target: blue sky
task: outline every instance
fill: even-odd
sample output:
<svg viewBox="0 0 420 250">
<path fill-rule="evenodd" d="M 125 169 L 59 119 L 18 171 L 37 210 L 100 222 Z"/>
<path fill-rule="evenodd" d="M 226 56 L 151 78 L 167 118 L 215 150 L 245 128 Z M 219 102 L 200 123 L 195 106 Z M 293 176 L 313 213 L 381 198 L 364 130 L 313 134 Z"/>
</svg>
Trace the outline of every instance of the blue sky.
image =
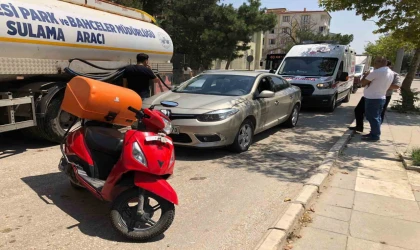
<svg viewBox="0 0 420 250">
<path fill-rule="evenodd" d="M 356 16 L 355 11 L 340 11 L 338 12 L 330 12 L 331 17 L 332 16 L 330 32 L 334 33 L 349 34 L 354 34 L 354 40 L 350 45 L 355 49 L 358 54 L 364 52 L 364 47 L 368 41 L 373 42 L 379 38 L 379 35 L 372 33 L 377 27 L 374 22 L 362 20 L 361 16 Z M 280 0 L 261 0 L 263 7 L 270 8 L 287 8 L 288 10 L 295 11 L 303 10 L 305 8 L 308 10 L 321 10 L 317 0 L 286 0 L 288 1 Z M 236 7 L 237 7 L 247 0 L 223 0 L 223 3 L 232 3 Z"/>
</svg>

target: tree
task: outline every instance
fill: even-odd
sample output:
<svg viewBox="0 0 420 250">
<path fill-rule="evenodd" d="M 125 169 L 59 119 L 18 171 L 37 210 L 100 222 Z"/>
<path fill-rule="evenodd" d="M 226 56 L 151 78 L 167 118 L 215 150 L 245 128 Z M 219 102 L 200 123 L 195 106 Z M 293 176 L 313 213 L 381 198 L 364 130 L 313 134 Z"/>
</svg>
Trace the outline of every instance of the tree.
<svg viewBox="0 0 420 250">
<path fill-rule="evenodd" d="M 403 41 L 398 37 L 396 37 L 394 33 L 384 36 L 382 36 L 374 43 L 369 42 L 365 47 L 365 51 L 374 58 L 378 56 L 383 56 L 395 64 L 396 56 L 398 49 L 402 48 L 406 51 L 411 51 L 415 49 L 415 47 L 412 43 Z"/>
<path fill-rule="evenodd" d="M 129 7 L 139 9 L 144 11 L 153 16 L 159 15 L 163 12 L 165 7 L 168 0 L 116 0 L 112 1 L 112 2 L 123 5 Z"/>
<path fill-rule="evenodd" d="M 231 5 L 222 4 L 216 8 L 214 27 L 208 28 L 205 30 L 204 35 L 207 39 L 213 39 L 215 47 L 212 48 L 217 59 L 227 60 L 226 69 L 228 69 L 232 61 L 243 56 L 243 51 L 248 50 L 253 35 L 257 32 L 269 30 L 275 27 L 276 23 L 276 16 L 273 14 L 266 14 L 265 9 L 261 9 L 261 4 L 260 0 L 248 0 L 248 4 L 245 3 L 236 9 Z"/>
<path fill-rule="evenodd" d="M 408 72 L 402 84 L 402 91 L 409 92 L 405 95 L 403 95 L 403 106 L 415 109 L 413 99 L 408 98 L 404 98 L 404 96 L 408 96 L 412 93 L 411 89 L 411 85 L 420 62 L 420 0 L 374 0 L 370 1 L 360 0 L 319 0 L 319 5 L 329 11 L 350 10 L 356 10 L 356 15 L 361 15 L 363 20 L 366 20 L 376 16 L 379 20 L 376 22 L 378 29 L 374 32 L 379 33 L 393 32 L 395 36 L 401 38 L 403 41 L 410 42 L 415 45 L 416 49 Z"/>
<path fill-rule="evenodd" d="M 211 63 L 215 58 L 212 48 L 216 47 L 215 44 L 214 38 L 205 35 L 206 29 L 213 29 L 214 25 L 214 17 L 216 13 L 218 0 L 197 1 L 195 0 L 177 0 L 168 5 L 165 14 L 165 20 L 162 21 L 162 25 L 166 32 L 168 32 L 172 39 L 173 40 L 175 53 L 184 54 L 188 55 L 190 66 L 194 69 L 201 67 L 206 69 L 210 67 Z"/>
<path fill-rule="evenodd" d="M 269 50 L 271 51 L 281 49 L 286 53 L 295 45 L 300 44 L 304 41 L 335 41 L 340 44 L 346 45 L 350 44 L 353 40 L 353 35 L 343 35 L 339 33 L 334 34 L 330 33 L 320 32 L 317 23 L 310 20 L 309 19 L 306 23 L 300 20 L 300 16 L 294 15 L 289 19 L 287 27 L 282 28 L 277 39 L 278 46 Z"/>
</svg>

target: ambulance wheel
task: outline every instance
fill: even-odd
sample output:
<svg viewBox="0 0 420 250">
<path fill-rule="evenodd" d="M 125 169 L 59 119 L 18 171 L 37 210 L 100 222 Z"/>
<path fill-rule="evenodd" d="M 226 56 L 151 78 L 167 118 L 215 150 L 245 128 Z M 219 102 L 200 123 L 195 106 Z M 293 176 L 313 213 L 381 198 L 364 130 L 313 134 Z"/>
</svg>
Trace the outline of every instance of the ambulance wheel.
<svg viewBox="0 0 420 250">
<path fill-rule="evenodd" d="M 350 88 L 346 97 L 343 101 L 343 103 L 348 103 L 350 101 L 351 95 L 351 91 Z"/>
<path fill-rule="evenodd" d="M 328 112 L 333 112 L 335 109 L 337 105 L 337 95 L 335 95 L 332 99 L 328 108 L 327 109 Z"/>
</svg>

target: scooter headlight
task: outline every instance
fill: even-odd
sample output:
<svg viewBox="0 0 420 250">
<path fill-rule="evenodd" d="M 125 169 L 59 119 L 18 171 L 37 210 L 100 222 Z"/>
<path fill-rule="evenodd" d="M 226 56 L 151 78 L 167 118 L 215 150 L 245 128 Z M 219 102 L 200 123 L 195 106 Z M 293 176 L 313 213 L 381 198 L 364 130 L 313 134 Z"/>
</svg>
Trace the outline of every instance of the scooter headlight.
<svg viewBox="0 0 420 250">
<path fill-rule="evenodd" d="M 166 134 L 170 134 L 172 131 L 172 125 L 170 121 L 164 118 L 162 118 L 164 122 L 165 126 L 163 129 L 163 132 Z"/>
<path fill-rule="evenodd" d="M 135 159 L 140 163 L 147 167 L 147 161 L 143 152 L 141 149 L 140 145 L 136 142 L 134 142 L 133 145 L 132 150 L 132 154 Z"/>
<path fill-rule="evenodd" d="M 169 166 L 170 167 L 174 164 L 175 160 L 175 151 L 173 150 L 172 152 L 170 161 Z"/>
</svg>

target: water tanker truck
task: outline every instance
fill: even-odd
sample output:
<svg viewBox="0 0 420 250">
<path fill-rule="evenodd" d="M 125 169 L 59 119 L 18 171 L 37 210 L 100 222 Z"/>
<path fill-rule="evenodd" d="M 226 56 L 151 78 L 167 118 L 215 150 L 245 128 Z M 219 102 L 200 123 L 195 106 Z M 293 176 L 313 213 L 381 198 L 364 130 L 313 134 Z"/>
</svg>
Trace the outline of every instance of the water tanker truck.
<svg viewBox="0 0 420 250">
<path fill-rule="evenodd" d="M 85 76 L 115 84 L 120 82 L 124 66 L 135 63 L 137 53 L 147 53 L 154 69 L 169 74 L 172 70 L 171 58 L 173 54 L 173 45 L 170 36 L 162 29 L 154 24 L 154 18 L 143 11 L 124 7 L 107 1 L 91 0 L 0 0 L 0 133 L 13 130 L 21 129 L 51 141 L 60 141 L 66 130 L 73 122 L 75 117 L 61 110 L 60 107 L 67 82 L 76 75 Z"/>
</svg>

